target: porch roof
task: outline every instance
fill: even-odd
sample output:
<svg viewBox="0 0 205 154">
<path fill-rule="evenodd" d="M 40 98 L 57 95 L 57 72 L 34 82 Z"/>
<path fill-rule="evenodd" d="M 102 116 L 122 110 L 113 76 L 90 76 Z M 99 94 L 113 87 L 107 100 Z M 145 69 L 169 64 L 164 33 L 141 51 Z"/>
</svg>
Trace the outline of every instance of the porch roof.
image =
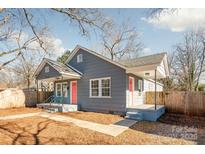
<svg viewBox="0 0 205 154">
<path fill-rule="evenodd" d="M 80 79 L 80 78 L 82 74 L 82 73 L 77 70 L 69 65 L 66 65 L 56 61 L 46 58 L 44 58 L 36 70 L 34 74 L 34 76 L 37 80 L 39 74 L 42 70 L 46 64 L 48 64 L 59 73 L 56 77 L 56 75 L 52 76 L 45 77 L 45 78 L 39 80 L 57 80 L 61 79 L 59 80 L 68 79 Z"/>
<path fill-rule="evenodd" d="M 120 63 L 127 67 L 126 72 L 126 73 L 130 73 L 134 74 L 143 78 L 152 79 L 154 79 L 155 77 L 155 69 L 156 71 L 156 77 L 158 79 L 163 78 L 167 78 L 165 77 L 169 76 L 169 71 L 167 58 L 167 54 L 165 53 L 160 53 L 158 54 L 150 55 L 133 59 L 128 60 L 120 61 Z"/>
</svg>

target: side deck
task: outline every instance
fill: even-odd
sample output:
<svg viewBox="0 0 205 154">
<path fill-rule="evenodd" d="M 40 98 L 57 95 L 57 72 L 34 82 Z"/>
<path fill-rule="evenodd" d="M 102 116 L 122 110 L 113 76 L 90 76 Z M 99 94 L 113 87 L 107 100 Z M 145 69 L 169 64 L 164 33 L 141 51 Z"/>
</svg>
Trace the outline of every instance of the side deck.
<svg viewBox="0 0 205 154">
<path fill-rule="evenodd" d="M 126 108 L 127 116 L 128 118 L 133 119 L 142 120 L 153 121 L 157 121 L 157 119 L 165 113 L 165 106 L 163 105 L 157 105 L 157 107 L 155 111 L 155 107 L 154 105 L 146 104 L 141 104 L 143 105 L 139 105 L 132 107 Z"/>
</svg>

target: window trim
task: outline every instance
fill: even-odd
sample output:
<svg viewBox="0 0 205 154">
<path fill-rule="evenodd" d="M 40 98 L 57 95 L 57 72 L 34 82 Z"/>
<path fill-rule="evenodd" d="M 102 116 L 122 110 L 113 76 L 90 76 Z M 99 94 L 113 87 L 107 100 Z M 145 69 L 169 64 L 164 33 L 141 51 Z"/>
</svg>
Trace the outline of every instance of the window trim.
<svg viewBox="0 0 205 154">
<path fill-rule="evenodd" d="M 58 82 L 56 83 L 55 84 L 55 89 L 56 97 L 61 97 L 65 97 L 63 96 L 63 89 L 62 85 L 66 83 L 68 87 L 68 82 Z M 57 94 L 57 85 L 61 85 L 61 95 L 59 96 Z M 64 96 L 67 97 L 68 97 L 68 91 L 67 89 L 67 93 L 66 91 L 67 96 Z"/>
<path fill-rule="evenodd" d="M 77 57 L 77 63 L 79 63 L 83 62 L 83 54 L 78 54 Z"/>
<path fill-rule="evenodd" d="M 112 97 L 111 92 L 111 77 L 105 77 L 101 78 L 97 78 L 91 79 L 89 81 L 89 98 L 112 98 L 111 95 Z M 105 80 L 108 79 L 110 80 L 110 88 L 109 86 L 110 90 L 110 96 L 102 96 L 102 80 Z M 98 90 L 99 88 L 99 93 L 98 94 L 100 95 L 96 96 L 92 96 L 92 91 L 91 82 L 94 81 L 97 80 L 98 80 L 99 84 Z"/>
</svg>

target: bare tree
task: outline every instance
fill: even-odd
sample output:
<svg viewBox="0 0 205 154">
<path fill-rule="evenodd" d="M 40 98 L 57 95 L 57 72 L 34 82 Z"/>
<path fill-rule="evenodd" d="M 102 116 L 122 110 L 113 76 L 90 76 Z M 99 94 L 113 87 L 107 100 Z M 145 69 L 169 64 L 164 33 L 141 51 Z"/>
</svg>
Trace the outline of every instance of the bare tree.
<svg viewBox="0 0 205 154">
<path fill-rule="evenodd" d="M 131 26 L 129 22 L 123 24 L 119 26 L 113 24 L 108 27 L 106 31 L 105 30 L 102 36 L 102 39 L 104 51 L 104 54 L 109 56 L 112 60 L 118 60 L 124 58 L 128 58 L 136 57 L 141 49 L 143 48 L 142 43 L 138 41 L 139 36 L 138 31 L 137 33 L 136 28 Z"/>
<path fill-rule="evenodd" d="M 184 37 L 184 42 L 181 43 L 176 46 L 175 51 L 174 63 L 173 70 L 174 70 L 173 74 L 176 80 L 178 85 L 179 85 L 181 90 L 186 90 L 191 91 L 196 90 L 198 89 L 199 81 L 201 75 L 205 70 L 204 68 L 205 64 L 205 34 L 203 29 L 201 29 L 196 32 L 196 31 L 187 32 Z"/>
<path fill-rule="evenodd" d="M 24 9 L 0 9 L 0 42 L 1 46 L 0 51 L 0 70 L 9 64 L 21 57 L 22 53 L 28 50 L 37 51 L 39 52 L 39 49 L 45 53 L 49 54 L 51 45 L 51 42 L 46 42 L 51 36 L 48 29 L 48 25 L 42 20 L 46 18 L 44 18 L 38 14 L 39 10 L 34 12 L 35 9 L 28 9 L 22 8 Z M 106 25 L 109 21 L 102 15 L 98 9 L 50 9 L 50 12 L 56 13 L 62 15 L 72 23 L 77 24 L 80 31 L 82 35 L 88 35 L 90 28 L 96 28 L 99 30 L 103 30 Z M 24 34 L 27 33 L 28 35 L 27 39 L 22 39 L 22 34 Z M 31 48 L 35 43 L 35 48 Z M 38 43 L 38 50 L 36 47 Z"/>
<path fill-rule="evenodd" d="M 21 82 L 22 83 L 21 86 L 27 85 L 26 86 L 29 90 L 31 83 L 32 85 L 33 79 L 33 74 L 36 68 L 36 66 L 33 60 L 31 59 L 33 58 L 28 58 L 28 57 L 25 59 L 21 57 L 19 60 L 19 62 L 13 67 L 13 71 Z"/>
<path fill-rule="evenodd" d="M 72 23 L 77 24 L 78 27 L 82 35 L 88 35 L 90 30 L 88 29 L 90 28 L 95 29 L 93 28 L 97 28 L 97 30 L 104 31 L 107 26 L 111 24 L 112 20 L 108 18 L 105 18 L 107 17 L 98 10 L 100 9 L 93 9 L 75 8 L 53 8 L 52 10 L 57 13 L 61 14 L 62 15 Z"/>
</svg>

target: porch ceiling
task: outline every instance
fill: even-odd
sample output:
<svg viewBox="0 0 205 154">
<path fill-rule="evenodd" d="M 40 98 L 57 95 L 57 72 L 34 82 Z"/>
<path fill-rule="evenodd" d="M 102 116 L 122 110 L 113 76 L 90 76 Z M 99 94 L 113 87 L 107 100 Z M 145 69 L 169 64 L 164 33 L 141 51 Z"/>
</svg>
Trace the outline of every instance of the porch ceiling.
<svg viewBox="0 0 205 154">
<path fill-rule="evenodd" d="M 134 74 L 143 78 L 151 79 L 155 79 L 155 69 L 156 71 L 156 79 L 160 79 L 165 78 L 168 76 L 165 71 L 164 68 L 160 67 L 162 66 L 156 65 L 149 65 L 145 66 L 142 66 L 130 68 L 129 67 L 126 71 L 126 73 L 130 73 Z"/>
</svg>

